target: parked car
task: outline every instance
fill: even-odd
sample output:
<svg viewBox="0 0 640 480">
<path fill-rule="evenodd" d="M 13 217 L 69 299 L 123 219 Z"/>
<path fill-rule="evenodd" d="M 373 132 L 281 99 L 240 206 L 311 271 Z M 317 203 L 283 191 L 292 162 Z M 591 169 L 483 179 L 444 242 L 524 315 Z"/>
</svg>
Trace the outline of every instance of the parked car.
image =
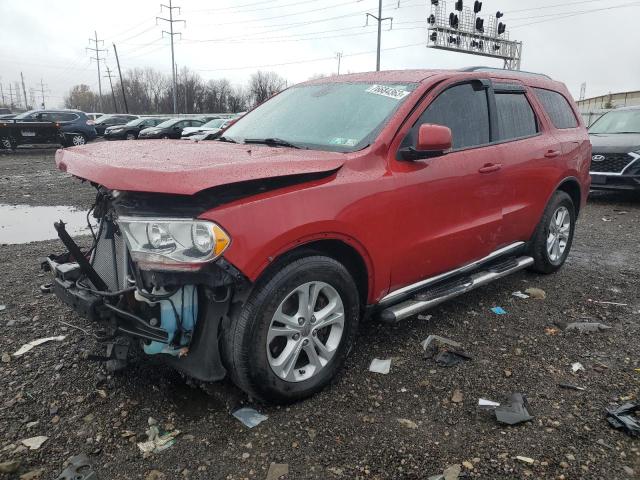
<svg viewBox="0 0 640 480">
<path fill-rule="evenodd" d="M 470 69 L 462 71 L 396 71 L 353 74 L 314 80 L 285 89 L 244 116 L 214 142 L 140 142 L 119 146 L 100 144 L 57 152 L 58 167 L 97 186 L 99 207 L 93 211 L 100 223 L 96 244 L 89 260 L 58 223 L 55 228 L 71 254 L 49 257 L 55 294 L 77 311 L 108 326 L 104 333 L 139 338 L 143 351 L 202 381 L 218 381 L 226 375 L 256 400 L 285 403 L 305 398 L 325 387 L 343 366 L 361 322 L 372 316 L 393 324 L 461 294 L 527 267 L 541 273 L 553 273 L 563 266 L 572 245 L 576 219 L 588 196 L 591 150 L 588 135 L 566 86 L 543 75 L 488 69 Z M 118 359 L 126 357 L 120 346 Z"/>
<path fill-rule="evenodd" d="M 99 118 L 105 115 L 102 113 L 90 112 L 92 113 L 86 113 L 87 117 L 91 120 L 95 121 Z"/>
<path fill-rule="evenodd" d="M 199 126 L 191 127 L 187 127 L 182 130 L 182 138 L 189 137 L 198 134 L 211 132 L 215 133 L 225 128 L 232 122 L 232 119 L 213 119 Z"/>
<path fill-rule="evenodd" d="M 84 112 L 77 110 L 31 110 L 15 116 L 14 120 L 22 122 L 53 122 L 59 124 L 60 129 L 64 136 L 64 143 L 71 145 L 83 145 L 89 141 L 94 140 L 97 135 L 92 121 L 88 118 Z M 33 143 L 36 144 L 41 140 L 36 133 L 24 128 L 22 134 L 24 136 L 28 135 L 33 137 Z"/>
<path fill-rule="evenodd" d="M 0 115 L 0 120 L 3 120 L 10 119 L 14 118 L 17 114 L 13 114 L 9 113 L 10 114 L 4 114 Z"/>
<path fill-rule="evenodd" d="M 104 115 L 95 120 L 95 127 L 98 134 L 100 136 L 104 135 L 106 128 L 117 125 L 123 125 L 135 119 L 140 118 L 136 115 L 122 114 L 111 114 L 107 115 Z"/>
<path fill-rule="evenodd" d="M 640 106 L 621 108 L 608 112 L 597 120 L 589 129 L 590 138 L 593 149 L 591 168 L 591 188 L 598 190 L 613 190 L 640 191 Z"/>
<path fill-rule="evenodd" d="M 173 118 L 161 123 L 154 127 L 147 128 L 141 131 L 139 135 L 139 139 L 156 139 L 163 138 L 180 139 L 183 129 L 189 127 L 199 127 L 204 124 L 204 120 L 183 118 Z"/>
<path fill-rule="evenodd" d="M 5 115 L 12 114 L 11 109 L 9 108 L 4 107 L 0 107 L 0 115 Z"/>
<path fill-rule="evenodd" d="M 169 119 L 167 118 L 149 117 L 137 118 L 139 119 L 132 120 L 124 125 L 116 125 L 107 127 L 104 134 L 104 138 L 109 140 L 118 139 L 134 140 L 138 138 L 140 131 L 146 128 L 154 127 L 161 123 Z"/>
</svg>

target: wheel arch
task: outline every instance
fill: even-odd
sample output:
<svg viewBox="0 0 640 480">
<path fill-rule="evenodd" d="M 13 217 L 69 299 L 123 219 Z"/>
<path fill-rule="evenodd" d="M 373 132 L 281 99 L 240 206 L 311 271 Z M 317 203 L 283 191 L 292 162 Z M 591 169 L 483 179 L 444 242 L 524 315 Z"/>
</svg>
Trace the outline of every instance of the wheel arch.
<svg viewBox="0 0 640 480">
<path fill-rule="evenodd" d="M 569 177 L 562 180 L 558 186 L 556 187 L 556 191 L 562 191 L 568 194 L 571 198 L 574 204 L 576 216 L 577 219 L 581 209 L 582 192 L 580 184 L 576 177 Z"/>
</svg>

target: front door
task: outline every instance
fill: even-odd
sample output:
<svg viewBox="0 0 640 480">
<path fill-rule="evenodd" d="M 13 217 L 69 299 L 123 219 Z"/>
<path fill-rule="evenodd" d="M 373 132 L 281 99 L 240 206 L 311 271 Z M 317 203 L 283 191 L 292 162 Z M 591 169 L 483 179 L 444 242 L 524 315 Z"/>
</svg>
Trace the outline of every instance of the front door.
<svg viewBox="0 0 640 480">
<path fill-rule="evenodd" d="M 450 153 L 426 160 L 406 161 L 395 158 L 390 161 L 398 184 L 395 202 L 397 209 L 396 253 L 391 276 L 391 290 L 414 283 L 422 279 L 448 271 L 485 256 L 494 251 L 502 243 L 502 205 L 504 201 L 504 185 L 501 168 L 503 162 L 499 148 L 493 145 L 489 109 L 491 95 L 489 82 L 473 81 L 447 85 L 428 95 L 418 111 L 422 112 L 400 144 L 400 148 L 415 145 L 419 126 L 425 123 L 444 125 L 451 129 L 453 145 Z"/>
</svg>

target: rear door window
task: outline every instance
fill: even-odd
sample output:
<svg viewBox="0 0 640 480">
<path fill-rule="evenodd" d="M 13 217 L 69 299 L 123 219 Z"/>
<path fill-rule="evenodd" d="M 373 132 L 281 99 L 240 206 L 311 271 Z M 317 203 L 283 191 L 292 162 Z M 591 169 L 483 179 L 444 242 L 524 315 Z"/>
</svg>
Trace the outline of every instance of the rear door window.
<svg viewBox="0 0 640 480">
<path fill-rule="evenodd" d="M 496 92 L 495 97 L 498 123 L 499 141 L 504 141 L 532 136 L 538 134 L 538 127 L 536 118 L 533 110 L 524 93 L 518 93 Z"/>
<path fill-rule="evenodd" d="M 542 104 L 545 110 L 549 116 L 554 126 L 559 129 L 563 129 L 574 128 L 578 126 L 578 122 L 570 105 L 566 98 L 558 92 L 539 88 L 534 88 L 536 95 Z"/>
<path fill-rule="evenodd" d="M 452 146 L 453 150 L 482 146 L 490 143 L 490 129 L 487 90 L 478 84 L 466 83 L 451 87 L 440 94 L 425 110 L 402 143 L 402 147 L 412 146 L 416 144 L 419 126 L 426 123 L 442 125 L 449 127 L 452 133 Z"/>
</svg>

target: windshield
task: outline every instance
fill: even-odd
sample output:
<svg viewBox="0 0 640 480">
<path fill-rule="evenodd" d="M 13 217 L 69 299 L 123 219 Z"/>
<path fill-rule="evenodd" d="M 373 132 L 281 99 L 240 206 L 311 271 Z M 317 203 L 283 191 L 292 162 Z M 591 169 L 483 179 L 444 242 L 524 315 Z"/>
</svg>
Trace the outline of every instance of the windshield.
<svg viewBox="0 0 640 480">
<path fill-rule="evenodd" d="M 598 119 L 589 129 L 589 133 L 598 134 L 610 134 L 633 133 L 640 133 L 640 109 L 635 110 L 622 110 L 609 112 Z"/>
<path fill-rule="evenodd" d="M 345 152 L 359 150 L 370 144 L 380 131 L 385 123 L 417 86 L 409 83 L 397 84 L 341 83 L 323 83 L 314 85 L 304 85 L 287 89 L 247 114 L 226 130 L 222 140 L 233 141 L 240 143 L 248 139 L 253 141 L 269 139 L 276 139 L 304 148 Z"/>
<path fill-rule="evenodd" d="M 173 118 L 175 119 L 170 119 L 158 124 L 157 127 L 158 128 L 164 128 L 169 127 L 184 119 L 179 119 Z"/>
<path fill-rule="evenodd" d="M 203 127 L 214 128 L 219 128 L 227 121 L 224 119 L 213 119 L 203 125 Z"/>
<path fill-rule="evenodd" d="M 17 115 L 13 118 L 18 119 L 22 119 L 27 118 L 36 112 L 35 110 L 30 110 L 32 111 L 27 111 L 18 115 Z"/>
<path fill-rule="evenodd" d="M 137 118 L 139 119 L 134 119 L 125 124 L 127 125 L 125 126 L 137 126 L 149 120 L 146 118 Z"/>
</svg>

